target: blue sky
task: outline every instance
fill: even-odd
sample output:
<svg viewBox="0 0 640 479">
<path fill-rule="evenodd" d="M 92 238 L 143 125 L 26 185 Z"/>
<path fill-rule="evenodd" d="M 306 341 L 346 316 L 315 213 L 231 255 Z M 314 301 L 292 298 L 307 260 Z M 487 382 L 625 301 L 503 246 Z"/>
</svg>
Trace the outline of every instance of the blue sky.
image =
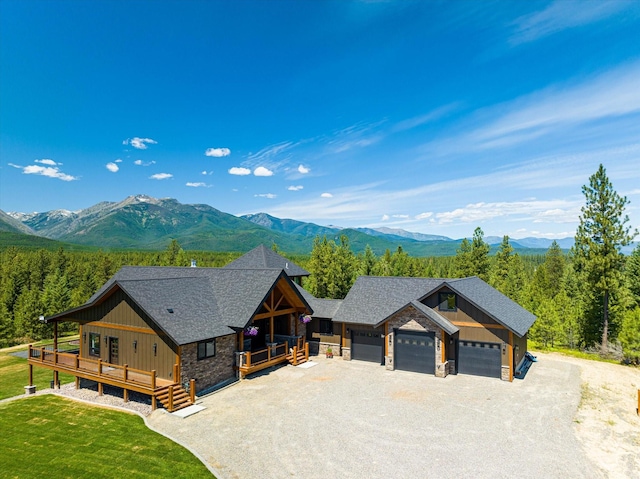
<svg viewBox="0 0 640 479">
<path fill-rule="evenodd" d="M 388 227 L 460 238 L 481 226 L 487 235 L 572 237 L 584 199 L 580 188 L 603 162 L 616 190 L 632 201 L 627 210 L 633 226 L 640 227 L 640 1 L 527 2 L 513 1 L 234 1 L 59 1 L 1 0 L 0 9 L 0 210 L 24 212 L 86 208 L 100 201 L 120 201 L 133 194 L 175 198 L 184 203 L 206 203 L 231 214 L 263 213 L 326 225 Z"/>
</svg>

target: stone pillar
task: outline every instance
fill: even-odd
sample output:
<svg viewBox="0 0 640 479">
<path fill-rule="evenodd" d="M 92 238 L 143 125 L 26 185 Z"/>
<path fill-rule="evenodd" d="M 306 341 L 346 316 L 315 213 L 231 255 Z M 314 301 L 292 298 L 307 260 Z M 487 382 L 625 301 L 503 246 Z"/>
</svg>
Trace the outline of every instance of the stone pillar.
<svg viewBox="0 0 640 479">
<path fill-rule="evenodd" d="M 502 366 L 501 369 L 501 380 L 506 381 L 510 381 L 510 367 L 508 366 Z"/>
<path fill-rule="evenodd" d="M 25 392 L 25 394 L 28 395 L 35 394 L 36 390 L 36 386 L 34 385 L 24 386 Z"/>
<path fill-rule="evenodd" d="M 351 348 L 347 348 L 343 347 L 341 351 L 343 360 L 351 361 Z"/>
<path fill-rule="evenodd" d="M 388 356 L 390 355 L 386 356 L 385 357 L 385 369 L 389 370 L 393 370 L 395 369 L 393 361 L 393 356 Z"/>
<path fill-rule="evenodd" d="M 437 364 L 435 375 L 438 377 L 443 378 L 447 376 L 449 372 L 449 368 L 448 361 L 446 361 L 443 363 Z"/>
</svg>

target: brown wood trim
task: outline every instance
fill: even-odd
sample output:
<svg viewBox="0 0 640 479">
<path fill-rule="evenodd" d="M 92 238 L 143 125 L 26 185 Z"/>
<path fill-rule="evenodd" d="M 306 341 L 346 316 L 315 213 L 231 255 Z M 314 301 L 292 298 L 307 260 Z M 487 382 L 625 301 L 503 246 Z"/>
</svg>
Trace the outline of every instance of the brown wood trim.
<svg viewBox="0 0 640 479">
<path fill-rule="evenodd" d="M 288 308 L 288 309 L 272 311 L 265 313 L 255 314 L 257 315 L 253 316 L 253 320 L 260 319 L 268 318 L 288 314 L 292 314 L 297 313 L 298 309 L 294 308 Z"/>
<path fill-rule="evenodd" d="M 441 360 L 443 364 L 446 362 L 446 354 L 445 350 L 446 344 L 445 338 L 446 334 L 444 330 L 441 330 L 441 348 L 442 356 Z"/>
<path fill-rule="evenodd" d="M 346 347 L 347 343 L 346 330 L 346 323 L 342 323 L 341 334 L 341 345 L 342 347 Z"/>
<path fill-rule="evenodd" d="M 91 325 L 101 327 L 113 329 L 126 331 L 143 333 L 152 334 L 157 334 L 154 330 L 150 328 L 143 328 L 131 326 L 121 325 L 114 323 L 99 322 L 95 322 Z"/>
<path fill-rule="evenodd" d="M 485 328 L 488 329 L 499 329 L 504 330 L 508 328 L 498 324 L 474 323 L 469 322 L 451 321 L 452 324 L 459 327 Z"/>
<path fill-rule="evenodd" d="M 384 353 L 385 357 L 388 356 L 388 333 L 388 322 L 385 322 L 384 325 Z"/>
<path fill-rule="evenodd" d="M 509 381 L 512 382 L 513 380 L 514 367 L 513 360 L 513 334 L 510 330 L 509 333 L 509 342 L 508 346 L 507 351 L 509 355 L 509 364 L 510 376 Z"/>
</svg>

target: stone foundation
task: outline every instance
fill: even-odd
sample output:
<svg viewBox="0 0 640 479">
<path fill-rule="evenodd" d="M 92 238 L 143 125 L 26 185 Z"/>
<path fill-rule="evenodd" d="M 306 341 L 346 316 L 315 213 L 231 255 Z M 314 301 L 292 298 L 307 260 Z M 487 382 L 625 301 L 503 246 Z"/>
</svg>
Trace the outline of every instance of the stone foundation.
<svg viewBox="0 0 640 479">
<path fill-rule="evenodd" d="M 207 389 L 223 381 L 235 377 L 235 372 L 234 365 L 236 345 L 236 337 L 235 334 L 216 338 L 216 351 L 213 357 L 200 360 L 197 359 L 197 342 L 182 346 L 181 351 L 181 383 L 188 384 L 191 378 L 196 380 L 196 392 Z"/>
<path fill-rule="evenodd" d="M 26 386 L 24 387 L 26 396 L 27 395 L 31 395 L 36 393 L 36 386 L 34 385 L 30 386 Z"/>
<path fill-rule="evenodd" d="M 449 374 L 449 368 L 448 361 L 445 362 L 437 365 L 435 373 L 436 377 L 444 378 L 445 377 Z"/>
<path fill-rule="evenodd" d="M 390 370 L 394 370 L 395 368 L 393 362 L 393 357 L 391 356 L 385 356 L 385 369 Z"/>
<path fill-rule="evenodd" d="M 511 380 L 510 373 L 510 367 L 508 366 L 502 366 L 501 371 L 501 380 L 505 381 L 509 381 Z"/>
<path fill-rule="evenodd" d="M 351 361 L 351 348 L 345 348 L 343 347 L 341 351 L 341 353 L 343 360 Z"/>
<path fill-rule="evenodd" d="M 327 349 L 331 348 L 334 357 L 336 356 L 340 356 L 341 350 L 341 348 L 339 344 L 320 342 L 319 345 L 319 350 L 318 354 L 321 355 L 325 355 L 327 350 Z"/>
</svg>

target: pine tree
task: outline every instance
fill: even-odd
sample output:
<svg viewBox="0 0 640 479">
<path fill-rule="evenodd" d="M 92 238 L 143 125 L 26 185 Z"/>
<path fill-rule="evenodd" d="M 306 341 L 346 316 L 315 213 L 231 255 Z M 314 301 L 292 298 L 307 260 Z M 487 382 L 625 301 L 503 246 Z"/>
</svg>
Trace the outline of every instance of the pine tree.
<svg viewBox="0 0 640 479">
<path fill-rule="evenodd" d="M 625 267 L 625 274 L 627 282 L 627 286 L 633 296 L 636 306 L 640 307 L 640 243 L 634 249 L 631 255 L 627 259 Z"/>
<path fill-rule="evenodd" d="M 489 256 L 490 247 L 484 240 L 484 232 L 479 226 L 474 230 L 474 234 L 471 243 L 466 238 L 462 240 L 460 247 L 457 251 L 455 262 L 455 271 L 457 277 L 477 276 L 487 282 L 489 278 Z"/>
<path fill-rule="evenodd" d="M 374 274 L 374 270 L 377 260 L 376 256 L 370 246 L 367 244 L 365 248 L 364 253 L 360 261 L 359 271 L 359 275 L 365 276 L 369 276 Z"/>
<path fill-rule="evenodd" d="M 621 247 L 629 244 L 638 233 L 626 225 L 629 221 L 628 216 L 624 214 L 625 206 L 629 203 L 626 197 L 620 196 L 614 189 L 606 174 L 605 169 L 601 163 L 597 171 L 589 179 L 589 184 L 581 187 L 587 203 L 582 207 L 573 250 L 576 269 L 582 278 L 584 287 L 589 289 L 590 304 L 586 310 L 590 313 L 585 319 L 585 341 L 595 342 L 594 332 L 601 332 L 601 347 L 604 354 L 608 349 L 610 322 L 610 301 L 612 294 L 620 287 L 624 258 L 620 251 Z"/>
</svg>

